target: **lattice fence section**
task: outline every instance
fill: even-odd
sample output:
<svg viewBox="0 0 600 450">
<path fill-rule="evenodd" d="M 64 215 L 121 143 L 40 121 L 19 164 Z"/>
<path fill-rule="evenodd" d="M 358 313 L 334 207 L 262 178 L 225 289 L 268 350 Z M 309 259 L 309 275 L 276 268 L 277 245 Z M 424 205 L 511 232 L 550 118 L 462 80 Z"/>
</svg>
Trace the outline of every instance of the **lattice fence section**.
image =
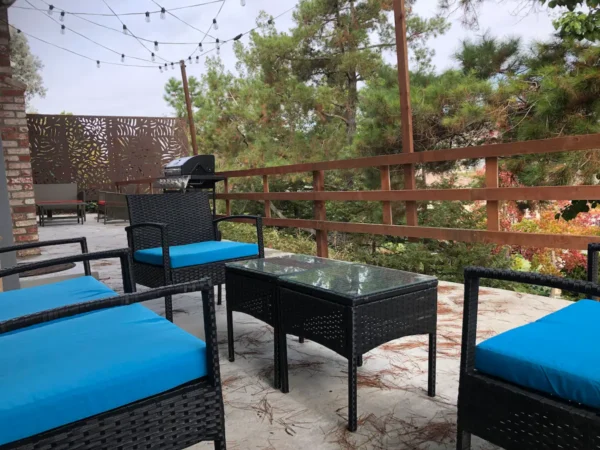
<svg viewBox="0 0 600 450">
<path fill-rule="evenodd" d="M 97 190 L 114 190 L 114 181 L 139 179 L 162 176 L 162 167 L 172 159 L 190 154 L 185 121 L 174 118 L 53 115 L 31 114 L 27 116 L 34 183 L 39 184 L 67 183 L 76 182 L 86 193 L 89 200 L 97 199 Z"/>
</svg>

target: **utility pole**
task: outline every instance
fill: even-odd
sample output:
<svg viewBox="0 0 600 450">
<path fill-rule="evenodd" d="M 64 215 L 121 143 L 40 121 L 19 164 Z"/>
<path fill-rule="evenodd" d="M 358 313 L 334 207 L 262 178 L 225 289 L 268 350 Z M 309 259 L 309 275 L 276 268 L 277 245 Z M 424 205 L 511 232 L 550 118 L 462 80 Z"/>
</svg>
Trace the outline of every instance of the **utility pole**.
<svg viewBox="0 0 600 450">
<path fill-rule="evenodd" d="M 189 92 L 188 81 L 186 73 L 185 65 L 185 61 L 181 59 L 180 63 L 185 99 L 187 108 L 187 112 L 192 144 L 193 154 L 198 156 L 198 151 L 193 113 L 191 100 Z"/>
<path fill-rule="evenodd" d="M 394 11 L 396 43 L 398 66 L 398 77 L 400 96 L 403 153 L 414 153 L 412 115 L 410 96 L 410 85 L 408 63 L 408 55 L 406 33 L 406 13 L 404 0 L 393 0 Z M 415 174 L 415 169 L 413 164 L 404 165 L 404 187 L 407 191 L 416 189 Z M 406 215 L 407 225 L 412 226 L 417 226 L 417 209 L 415 201 L 406 201 Z"/>
</svg>

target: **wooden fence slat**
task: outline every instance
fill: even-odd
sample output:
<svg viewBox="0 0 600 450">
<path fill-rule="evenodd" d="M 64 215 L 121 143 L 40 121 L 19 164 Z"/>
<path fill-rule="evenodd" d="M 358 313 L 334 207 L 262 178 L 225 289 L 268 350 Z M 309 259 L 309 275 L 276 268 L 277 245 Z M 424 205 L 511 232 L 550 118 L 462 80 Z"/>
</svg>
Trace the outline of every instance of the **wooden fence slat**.
<svg viewBox="0 0 600 450">
<path fill-rule="evenodd" d="M 381 187 L 381 191 L 391 191 L 390 169 L 389 165 L 380 167 Z M 393 222 L 391 202 L 389 201 L 382 201 L 383 222 L 384 224 L 391 225 Z"/>
<path fill-rule="evenodd" d="M 485 174 L 486 188 L 498 188 L 499 184 L 498 159 L 497 157 L 490 157 L 486 159 Z M 495 200 L 488 200 L 486 204 L 487 220 L 487 229 L 490 231 L 498 231 L 500 228 L 500 220 L 499 201 Z"/>
<path fill-rule="evenodd" d="M 320 227 L 316 232 L 317 256 L 327 258 L 328 256 L 328 240 L 327 229 L 324 227 Z M 326 209 L 324 201 L 314 201 L 314 219 L 326 224 Z M 324 171 L 313 171 L 313 190 L 318 192 L 324 190 Z"/>
<path fill-rule="evenodd" d="M 271 217 L 271 201 L 269 200 L 264 200 L 264 215 L 267 219 Z M 263 179 L 263 192 L 265 193 L 269 193 L 269 189 L 268 176 L 264 174 Z"/>
<path fill-rule="evenodd" d="M 226 208 L 226 215 L 228 216 L 232 215 L 231 212 L 231 201 L 227 198 L 225 202 Z M 229 192 L 229 180 L 226 178 L 224 181 L 224 193 L 227 195 Z M 217 194 L 217 198 L 219 198 L 219 194 Z"/>
</svg>

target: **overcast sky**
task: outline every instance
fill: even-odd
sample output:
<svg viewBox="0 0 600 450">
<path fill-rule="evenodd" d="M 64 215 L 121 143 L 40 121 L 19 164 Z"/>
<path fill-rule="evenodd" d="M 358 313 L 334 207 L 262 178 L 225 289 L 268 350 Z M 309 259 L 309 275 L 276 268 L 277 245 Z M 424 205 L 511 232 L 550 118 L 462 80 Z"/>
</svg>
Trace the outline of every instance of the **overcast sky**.
<svg viewBox="0 0 600 450">
<path fill-rule="evenodd" d="M 76 114 L 104 115 L 169 116 L 172 112 L 162 98 L 165 83 L 170 76 L 180 77 L 179 67 L 162 74 L 158 70 L 159 58 L 155 64 L 132 60 L 129 55 L 150 60 L 153 44 L 147 44 L 148 52 L 135 39 L 84 21 L 67 14 L 64 25 L 118 52 L 118 55 L 98 46 L 68 30 L 61 36 L 60 25 L 51 20 L 46 13 L 15 7 L 49 9 L 43 0 L 18 0 L 9 11 L 10 23 L 27 33 L 90 57 L 91 61 L 29 38 L 32 52 L 43 60 L 44 68 L 42 74 L 47 91 L 47 97 L 35 99 L 32 105 L 39 113 L 58 113 L 64 110 Z M 462 39 L 476 36 L 487 30 L 496 36 L 521 36 L 528 42 L 535 39 L 547 39 L 553 31 L 548 13 L 520 14 L 515 12 L 518 4 L 510 0 L 496 3 L 492 0 L 486 3 L 480 14 L 480 31 L 468 31 L 460 24 L 459 17 L 451 17 L 452 27 L 447 34 L 429 42 L 436 52 L 434 63 L 439 71 L 455 65 L 452 57 Z M 151 16 L 151 23 L 146 23 L 143 16 L 126 16 L 121 19 L 137 35 L 148 39 L 169 42 L 191 42 L 186 45 L 161 45 L 157 55 L 171 62 L 188 57 L 205 35 L 168 15 L 165 21 L 156 14 Z M 239 0 L 226 0 L 218 19 L 218 30 L 211 29 L 209 34 L 221 40 L 226 40 L 253 27 L 260 9 L 276 16 L 294 6 L 298 0 L 246 0 L 246 6 L 242 7 Z M 58 20 L 60 11 L 110 13 L 105 1 L 118 13 L 153 11 L 159 9 L 152 0 L 47 0 L 55 6 L 54 18 Z M 200 30 L 206 31 L 221 6 L 221 2 L 174 12 L 176 15 Z M 437 0 L 417 0 L 416 11 L 424 17 L 435 16 L 437 8 Z M 96 68 L 96 59 L 120 63 L 120 52 L 125 54 L 127 63 L 154 66 L 150 68 L 125 67 L 102 64 L 100 69 Z M 211 0 L 157 0 L 167 9 L 195 4 Z M 235 71 L 235 59 L 230 45 L 223 45 L 221 56 L 228 70 Z M 102 17 L 85 16 L 94 21 L 121 30 L 122 25 L 115 16 Z M 292 12 L 276 20 L 279 30 L 287 30 L 292 24 Z M 188 67 L 188 75 L 200 75 L 204 70 L 202 57 L 201 62 Z M 209 36 L 205 42 L 213 41 Z M 212 45 L 204 44 L 208 50 Z"/>
</svg>

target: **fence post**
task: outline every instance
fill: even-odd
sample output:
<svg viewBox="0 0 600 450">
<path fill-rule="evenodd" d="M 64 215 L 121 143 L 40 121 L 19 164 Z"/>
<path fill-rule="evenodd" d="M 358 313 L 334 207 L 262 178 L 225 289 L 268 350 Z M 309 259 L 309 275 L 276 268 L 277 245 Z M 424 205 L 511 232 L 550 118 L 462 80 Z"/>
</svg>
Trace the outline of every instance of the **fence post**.
<svg viewBox="0 0 600 450">
<path fill-rule="evenodd" d="M 229 199 L 227 199 L 225 200 L 226 210 L 226 216 L 231 216 L 231 204 Z M 224 183 L 224 193 L 227 194 L 229 193 L 229 187 L 228 178 L 225 178 Z"/>
<path fill-rule="evenodd" d="M 270 218 L 271 216 L 271 201 L 269 200 L 265 200 L 264 203 L 264 214 L 265 218 Z M 265 193 L 269 193 L 268 175 L 263 175 L 263 192 Z"/>
<path fill-rule="evenodd" d="M 326 229 L 318 229 L 316 232 L 317 256 L 327 258 L 328 256 L 328 237 Z M 314 218 L 318 221 L 326 221 L 326 209 L 324 201 L 314 201 Z M 316 193 L 324 190 L 324 171 L 313 171 L 313 189 Z"/>
<path fill-rule="evenodd" d="M 391 191 L 390 170 L 390 166 L 380 166 L 381 188 L 382 191 Z M 390 225 L 393 223 L 391 203 L 390 201 L 382 201 L 383 219 L 383 224 Z"/>
<path fill-rule="evenodd" d="M 486 184 L 486 188 L 495 188 L 499 187 L 498 157 L 489 157 L 485 159 L 486 167 L 485 172 Z M 488 200 L 486 203 L 487 221 L 487 229 L 490 231 L 499 231 L 500 227 L 499 218 L 499 201 L 492 201 Z"/>
</svg>

